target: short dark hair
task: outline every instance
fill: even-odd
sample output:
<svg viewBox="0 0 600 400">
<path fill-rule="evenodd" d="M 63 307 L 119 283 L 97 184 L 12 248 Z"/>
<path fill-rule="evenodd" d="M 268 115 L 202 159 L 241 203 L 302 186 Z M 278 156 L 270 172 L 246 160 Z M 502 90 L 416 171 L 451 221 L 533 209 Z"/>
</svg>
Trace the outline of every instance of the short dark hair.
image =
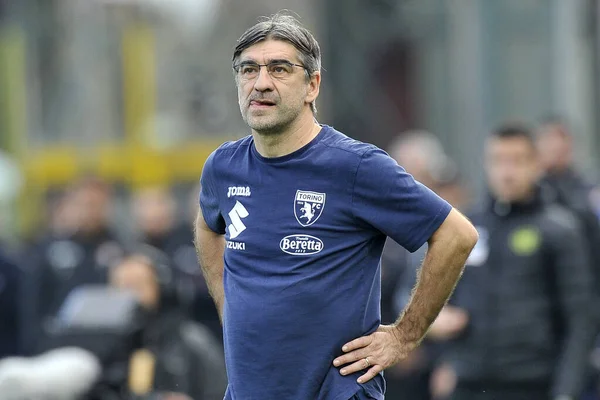
<svg viewBox="0 0 600 400">
<path fill-rule="evenodd" d="M 310 31 L 302 26 L 297 19 L 290 15 L 281 12 L 269 17 L 265 17 L 256 24 L 244 32 L 244 33 L 238 40 L 232 59 L 232 66 L 238 63 L 240 55 L 243 51 L 255 44 L 268 39 L 278 40 L 287 42 L 291 44 L 297 49 L 301 63 L 304 65 L 307 78 L 310 78 L 314 72 L 321 70 L 321 51 L 318 43 Z M 317 111 L 316 106 L 313 101 L 310 106 L 312 111 L 315 116 Z"/>
<path fill-rule="evenodd" d="M 539 120 L 540 125 L 568 125 L 568 122 L 566 118 L 559 114 L 550 113 L 543 115 Z"/>
<path fill-rule="evenodd" d="M 491 137 L 498 139 L 507 139 L 520 138 L 524 139 L 532 145 L 532 147 L 535 147 L 535 143 L 534 136 L 531 129 L 523 123 L 508 123 L 498 127 L 492 132 Z"/>
<path fill-rule="evenodd" d="M 558 132 L 564 137 L 571 136 L 570 124 L 567 118 L 558 114 L 548 114 L 539 119 L 541 120 L 539 122 L 540 127 L 546 127 L 553 126 L 558 127 Z M 544 132 L 542 129 L 538 130 L 538 135 Z"/>
</svg>

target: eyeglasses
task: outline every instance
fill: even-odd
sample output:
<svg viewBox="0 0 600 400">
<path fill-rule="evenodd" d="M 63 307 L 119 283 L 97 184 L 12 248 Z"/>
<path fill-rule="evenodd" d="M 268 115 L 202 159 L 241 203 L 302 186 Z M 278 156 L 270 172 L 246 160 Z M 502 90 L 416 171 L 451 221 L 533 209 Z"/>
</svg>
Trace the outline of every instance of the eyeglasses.
<svg viewBox="0 0 600 400">
<path fill-rule="evenodd" d="M 253 62 L 242 62 L 233 66 L 234 70 L 241 80 L 248 81 L 256 79 L 260 72 L 260 67 L 265 67 L 271 77 L 280 80 L 284 80 L 292 75 L 294 67 L 307 68 L 304 66 L 299 64 L 295 64 L 285 60 L 276 60 L 270 62 L 267 64 L 260 64 Z"/>
</svg>

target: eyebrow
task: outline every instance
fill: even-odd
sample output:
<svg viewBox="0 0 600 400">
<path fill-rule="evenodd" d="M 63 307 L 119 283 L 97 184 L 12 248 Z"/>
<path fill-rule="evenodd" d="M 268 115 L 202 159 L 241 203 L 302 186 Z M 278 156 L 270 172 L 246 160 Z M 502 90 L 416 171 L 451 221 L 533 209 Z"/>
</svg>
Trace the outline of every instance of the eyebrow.
<svg viewBox="0 0 600 400">
<path fill-rule="evenodd" d="M 266 62 L 266 64 L 277 63 L 289 63 L 294 64 L 294 62 L 290 60 L 286 59 L 273 59 Z M 258 62 L 252 59 L 248 59 L 250 60 L 245 60 L 240 62 L 239 65 L 250 64 L 258 64 Z"/>
</svg>

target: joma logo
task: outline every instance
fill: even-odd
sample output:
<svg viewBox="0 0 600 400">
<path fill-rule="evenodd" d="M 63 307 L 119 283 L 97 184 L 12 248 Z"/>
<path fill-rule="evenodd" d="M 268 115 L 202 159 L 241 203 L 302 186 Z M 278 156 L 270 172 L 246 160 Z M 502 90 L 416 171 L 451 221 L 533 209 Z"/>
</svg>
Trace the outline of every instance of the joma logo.
<svg viewBox="0 0 600 400">
<path fill-rule="evenodd" d="M 229 186 L 228 189 L 227 197 L 229 198 L 233 196 L 237 196 L 248 197 L 251 195 L 251 191 L 249 187 L 248 186 L 242 187 L 244 186 Z"/>
</svg>

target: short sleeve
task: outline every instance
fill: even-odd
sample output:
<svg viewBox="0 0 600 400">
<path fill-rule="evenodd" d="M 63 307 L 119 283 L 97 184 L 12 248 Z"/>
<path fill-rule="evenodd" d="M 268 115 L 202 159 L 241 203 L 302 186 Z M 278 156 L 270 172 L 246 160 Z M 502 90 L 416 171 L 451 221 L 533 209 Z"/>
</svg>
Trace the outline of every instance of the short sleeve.
<svg viewBox="0 0 600 400">
<path fill-rule="evenodd" d="M 214 157 L 215 153 L 213 152 L 207 159 L 204 165 L 201 178 L 199 201 L 203 216 L 208 227 L 215 232 L 221 234 L 225 234 L 225 222 L 220 212 L 219 206 L 218 195 L 216 188 L 214 165 Z"/>
<path fill-rule="evenodd" d="M 418 182 L 382 150 L 375 148 L 364 153 L 357 169 L 353 194 L 352 205 L 354 216 L 360 221 L 367 224 L 391 238 L 411 252 L 415 251 L 423 245 L 439 227 L 452 209 L 450 205 L 431 190 Z"/>
</svg>

